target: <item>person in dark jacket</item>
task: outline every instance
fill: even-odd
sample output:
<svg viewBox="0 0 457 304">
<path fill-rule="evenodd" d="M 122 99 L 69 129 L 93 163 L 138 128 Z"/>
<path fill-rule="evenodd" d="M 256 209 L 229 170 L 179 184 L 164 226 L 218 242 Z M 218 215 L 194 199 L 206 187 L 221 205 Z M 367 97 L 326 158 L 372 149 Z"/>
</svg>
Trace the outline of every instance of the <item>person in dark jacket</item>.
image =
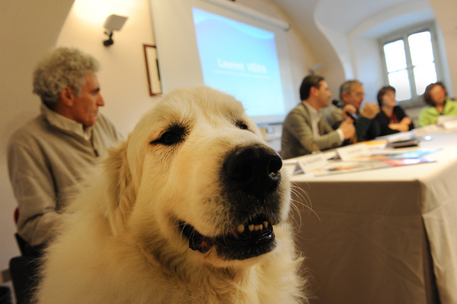
<svg viewBox="0 0 457 304">
<path fill-rule="evenodd" d="M 381 110 L 374 119 L 373 132 L 370 137 L 374 138 L 375 137 L 393 134 L 412 130 L 414 127 L 412 120 L 408 117 L 404 110 L 397 104 L 396 97 L 396 89 L 391 86 L 384 86 L 378 91 L 377 100 Z"/>
</svg>

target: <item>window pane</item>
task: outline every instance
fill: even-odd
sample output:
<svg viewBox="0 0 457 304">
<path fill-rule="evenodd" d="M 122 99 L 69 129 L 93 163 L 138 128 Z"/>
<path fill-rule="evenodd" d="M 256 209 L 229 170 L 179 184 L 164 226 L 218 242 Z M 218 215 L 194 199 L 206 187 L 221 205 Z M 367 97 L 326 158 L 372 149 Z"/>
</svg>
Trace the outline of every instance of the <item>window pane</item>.
<svg viewBox="0 0 457 304">
<path fill-rule="evenodd" d="M 410 83 L 407 70 L 403 70 L 391 73 L 388 74 L 389 84 L 394 87 L 395 87 L 396 91 L 396 97 L 397 101 L 407 100 L 411 99 L 411 90 Z"/>
<path fill-rule="evenodd" d="M 434 63 L 428 63 L 430 64 L 425 64 L 414 68 L 413 71 L 415 79 L 416 89 L 417 94 L 420 95 L 424 93 L 425 89 L 425 88 L 428 84 L 433 83 L 437 81 L 437 76 L 436 72 L 435 65 Z"/>
<path fill-rule="evenodd" d="M 403 40 L 398 40 L 393 42 L 388 43 L 383 46 L 385 55 L 387 69 L 389 73 L 390 72 L 401 70 L 406 68 L 406 60 L 405 49 Z"/>
<path fill-rule="evenodd" d="M 408 38 L 409 47 L 410 47 L 411 58 L 413 66 L 417 66 L 422 64 L 429 63 L 434 61 L 433 51 L 432 46 L 431 35 L 429 31 L 425 31 L 427 32 L 422 32 L 410 35 Z"/>
</svg>

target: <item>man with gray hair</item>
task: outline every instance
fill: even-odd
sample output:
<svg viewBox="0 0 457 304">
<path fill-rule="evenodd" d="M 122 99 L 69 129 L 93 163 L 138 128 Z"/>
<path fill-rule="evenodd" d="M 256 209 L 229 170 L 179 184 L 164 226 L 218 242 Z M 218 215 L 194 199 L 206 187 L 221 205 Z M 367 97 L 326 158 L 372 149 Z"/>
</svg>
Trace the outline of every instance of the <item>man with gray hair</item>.
<svg viewBox="0 0 457 304">
<path fill-rule="evenodd" d="M 344 82 L 340 87 L 339 96 L 342 103 L 342 109 L 334 105 L 331 105 L 325 109 L 324 114 L 328 123 L 332 126 L 333 129 L 337 129 L 344 120 L 343 113 L 357 114 L 358 119 L 354 123 L 358 142 L 368 139 L 372 139 L 371 128 L 372 121 L 380 111 L 380 109 L 378 105 L 374 103 L 366 103 L 362 111 L 361 106 L 365 95 L 362 83 L 356 80 L 350 80 Z"/>
<path fill-rule="evenodd" d="M 98 163 L 100 157 L 106 154 L 107 150 L 122 138 L 112 123 L 98 112 L 98 108 L 105 105 L 100 92 L 100 87 L 96 74 L 99 69 L 99 63 L 91 56 L 83 53 L 76 49 L 58 48 L 46 55 L 38 64 L 33 75 L 33 92 L 41 98 L 41 114 L 18 129 L 11 137 L 8 144 L 8 167 L 10 180 L 19 207 L 18 233 L 31 247 L 31 251 L 38 250 L 52 238 L 51 232 L 60 218 L 60 212 L 65 203 L 65 197 L 70 189 L 83 179 L 85 174 Z"/>
</svg>

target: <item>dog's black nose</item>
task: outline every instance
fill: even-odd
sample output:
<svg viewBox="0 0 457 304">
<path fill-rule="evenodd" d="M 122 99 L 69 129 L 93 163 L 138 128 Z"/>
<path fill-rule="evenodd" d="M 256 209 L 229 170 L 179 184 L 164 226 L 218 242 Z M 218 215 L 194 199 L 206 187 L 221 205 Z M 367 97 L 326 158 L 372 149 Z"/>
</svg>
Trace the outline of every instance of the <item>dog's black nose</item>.
<svg viewBox="0 0 457 304">
<path fill-rule="evenodd" d="M 258 145 L 240 147 L 231 152 L 227 157 L 224 163 L 224 169 L 227 181 L 231 186 L 244 191 L 244 192 L 258 196 L 262 196 L 276 190 L 281 177 L 280 170 L 282 166 L 282 161 L 279 155 L 272 149 L 266 146 Z"/>
</svg>

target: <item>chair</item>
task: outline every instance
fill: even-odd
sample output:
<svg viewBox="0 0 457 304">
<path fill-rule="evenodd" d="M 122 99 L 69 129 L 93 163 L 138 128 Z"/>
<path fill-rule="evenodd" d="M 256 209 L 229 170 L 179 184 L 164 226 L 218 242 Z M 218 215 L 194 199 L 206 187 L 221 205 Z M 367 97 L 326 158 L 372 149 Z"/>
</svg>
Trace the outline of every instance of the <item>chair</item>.
<svg viewBox="0 0 457 304">
<path fill-rule="evenodd" d="M 7 286 L 1 286 L 0 284 L 0 304 L 12 304 L 11 291 L 9 287 Z"/>
<path fill-rule="evenodd" d="M 9 263 L 9 267 L 15 295 L 17 304 L 25 304 L 30 303 L 31 298 L 38 281 L 38 276 L 39 258 L 32 256 L 19 256 L 11 259 Z"/>
<path fill-rule="evenodd" d="M 30 302 L 34 289 L 38 282 L 38 276 L 39 260 L 42 250 L 42 246 L 36 247 L 30 245 L 17 233 L 14 234 L 22 256 L 12 258 L 9 263 L 9 268 L 17 304 L 26 304 Z M 17 226 L 19 216 L 19 210 L 17 207 L 14 212 L 14 220 Z"/>
</svg>

